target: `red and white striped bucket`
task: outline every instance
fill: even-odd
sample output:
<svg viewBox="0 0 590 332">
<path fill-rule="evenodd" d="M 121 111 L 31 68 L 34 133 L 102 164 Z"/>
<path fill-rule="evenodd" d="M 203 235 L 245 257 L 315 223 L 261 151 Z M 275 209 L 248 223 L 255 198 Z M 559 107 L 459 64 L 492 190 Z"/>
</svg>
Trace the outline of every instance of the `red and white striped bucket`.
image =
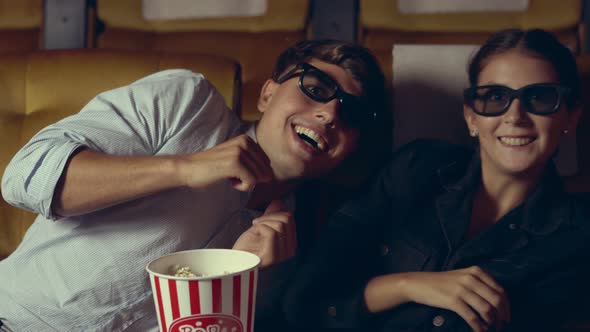
<svg viewBox="0 0 590 332">
<path fill-rule="evenodd" d="M 161 257 L 149 263 L 146 268 L 149 273 L 160 330 L 166 332 L 253 332 L 255 304 L 259 257 L 248 252 L 226 249 L 199 249 L 179 252 Z M 201 277 L 174 277 L 174 269 L 178 266 L 188 266 L 193 272 L 205 275 Z"/>
</svg>

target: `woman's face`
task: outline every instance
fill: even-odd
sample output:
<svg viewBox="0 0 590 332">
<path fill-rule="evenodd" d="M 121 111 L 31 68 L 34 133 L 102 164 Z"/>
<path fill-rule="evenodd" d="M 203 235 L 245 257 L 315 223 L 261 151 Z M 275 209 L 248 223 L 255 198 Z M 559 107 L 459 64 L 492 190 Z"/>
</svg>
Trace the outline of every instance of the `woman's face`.
<svg viewBox="0 0 590 332">
<path fill-rule="evenodd" d="M 506 113 L 496 116 L 487 117 L 478 115 L 468 106 L 464 104 L 464 115 L 470 132 L 477 131 L 480 145 L 482 167 L 491 171 L 496 174 L 517 175 L 523 175 L 540 172 L 556 150 L 566 129 L 569 136 L 576 127 L 580 110 L 567 110 L 567 106 L 562 101 L 560 109 L 556 112 L 548 115 L 539 115 L 528 113 L 524 107 L 520 99 L 514 99 Z M 480 73 L 478 85 L 503 85 L 515 90 L 534 83 L 559 83 L 559 77 L 552 64 L 538 57 L 514 50 L 491 57 Z"/>
</svg>

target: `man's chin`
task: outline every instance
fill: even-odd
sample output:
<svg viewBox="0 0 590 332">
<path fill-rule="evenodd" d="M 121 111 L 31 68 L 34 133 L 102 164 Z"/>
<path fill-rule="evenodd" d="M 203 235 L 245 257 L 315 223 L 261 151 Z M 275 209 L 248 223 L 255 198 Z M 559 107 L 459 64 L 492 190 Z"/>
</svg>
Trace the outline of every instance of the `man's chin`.
<svg viewBox="0 0 590 332">
<path fill-rule="evenodd" d="M 294 162 L 289 162 L 279 167 L 273 167 L 274 174 L 275 180 L 281 182 L 307 179 L 317 177 L 316 173 L 302 164 Z"/>
</svg>

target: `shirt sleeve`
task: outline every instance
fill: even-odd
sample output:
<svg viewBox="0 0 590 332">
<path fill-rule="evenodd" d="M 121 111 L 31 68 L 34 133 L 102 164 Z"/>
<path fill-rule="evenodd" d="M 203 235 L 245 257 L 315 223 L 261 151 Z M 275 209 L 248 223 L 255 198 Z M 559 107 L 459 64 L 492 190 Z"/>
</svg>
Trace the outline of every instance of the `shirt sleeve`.
<svg viewBox="0 0 590 332">
<path fill-rule="evenodd" d="M 2 194 L 5 200 L 12 205 L 44 216 L 50 219 L 58 218 L 51 212 L 51 205 L 55 188 L 72 154 L 82 147 L 110 155 L 155 155 L 168 141 L 186 133 L 187 124 L 203 121 L 222 116 L 218 108 L 227 109 L 221 96 L 203 76 L 186 70 L 167 70 L 149 76 L 126 86 L 102 93 L 95 97 L 78 113 L 68 117 L 41 130 L 15 155 L 7 167 L 2 180 Z"/>
</svg>

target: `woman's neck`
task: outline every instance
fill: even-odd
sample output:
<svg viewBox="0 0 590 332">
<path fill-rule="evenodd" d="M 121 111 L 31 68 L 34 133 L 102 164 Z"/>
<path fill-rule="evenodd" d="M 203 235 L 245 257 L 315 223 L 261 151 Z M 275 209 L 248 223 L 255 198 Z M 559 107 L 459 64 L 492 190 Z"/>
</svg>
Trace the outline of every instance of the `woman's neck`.
<svg viewBox="0 0 590 332">
<path fill-rule="evenodd" d="M 503 172 L 492 166 L 482 162 L 482 168 L 481 185 L 480 190 L 483 196 L 487 198 L 488 203 L 497 207 L 496 221 L 505 214 L 522 203 L 534 188 L 539 181 L 543 173 L 544 167 L 537 167 L 521 173 L 511 173 Z"/>
<path fill-rule="evenodd" d="M 539 181 L 542 174 L 543 168 L 524 174 L 507 174 L 499 171 L 482 163 L 482 170 L 481 183 L 475 194 L 472 211 L 472 217 L 468 237 L 474 236 L 483 230 L 494 224 L 512 210 L 524 202 Z"/>
</svg>

